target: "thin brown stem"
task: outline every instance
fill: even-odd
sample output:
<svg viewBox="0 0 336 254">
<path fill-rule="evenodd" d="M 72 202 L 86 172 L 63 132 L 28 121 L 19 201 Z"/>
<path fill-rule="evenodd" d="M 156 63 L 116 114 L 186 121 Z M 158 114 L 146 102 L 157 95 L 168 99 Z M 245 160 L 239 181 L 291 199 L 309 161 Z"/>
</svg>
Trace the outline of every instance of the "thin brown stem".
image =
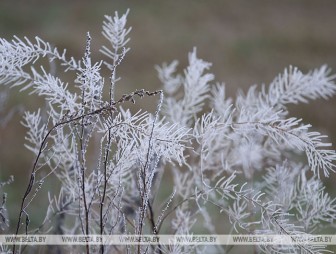
<svg viewBox="0 0 336 254">
<path fill-rule="evenodd" d="M 32 189 L 35 182 L 35 174 L 38 162 L 40 158 L 47 143 L 47 141 L 52 132 L 56 130 L 59 127 L 81 120 L 83 120 L 82 123 L 84 126 L 84 118 L 92 116 L 99 115 L 112 112 L 116 110 L 115 106 L 124 102 L 129 101 L 134 102 L 134 96 L 136 95 L 141 98 L 145 96 L 145 95 L 150 96 L 156 95 L 162 93 L 161 89 L 153 92 L 147 91 L 143 90 L 137 90 L 129 94 L 123 95 L 120 99 L 115 102 L 111 103 L 111 105 L 105 106 L 93 111 L 79 115 L 73 114 L 72 116 L 67 115 L 57 123 L 53 126 L 49 130 L 44 137 L 39 147 L 39 150 L 36 157 L 31 170 L 30 179 L 24 195 L 23 195 L 20 207 L 20 211 L 18 216 L 18 220 L 15 232 L 16 236 L 17 235 L 21 226 L 22 217 L 25 212 L 26 207 L 25 206 L 27 198 L 31 192 Z M 13 244 L 13 254 L 15 254 L 16 246 L 17 245 Z M 84 183 L 84 174 L 82 174 L 82 180 Z M 88 232 L 88 222 L 85 230 Z M 83 192 L 83 185 L 82 190 Z"/>
<path fill-rule="evenodd" d="M 100 205 L 100 234 L 103 235 L 104 231 L 104 207 L 106 195 L 106 193 L 108 181 L 107 169 L 108 165 L 109 149 L 111 142 L 111 131 L 109 127 L 108 134 L 108 140 L 107 144 L 105 148 L 106 149 L 105 153 L 104 162 L 104 179 L 103 192 Z M 102 244 L 100 249 L 102 254 L 104 253 L 104 244 Z"/>
</svg>

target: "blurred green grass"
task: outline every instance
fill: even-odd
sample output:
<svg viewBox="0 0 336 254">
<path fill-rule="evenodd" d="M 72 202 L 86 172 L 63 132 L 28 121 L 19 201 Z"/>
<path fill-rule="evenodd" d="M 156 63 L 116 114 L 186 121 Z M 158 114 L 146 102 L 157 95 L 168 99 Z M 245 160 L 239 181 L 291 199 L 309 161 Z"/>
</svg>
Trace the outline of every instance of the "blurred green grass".
<svg viewBox="0 0 336 254">
<path fill-rule="evenodd" d="M 80 58 L 84 52 L 86 31 L 91 31 L 95 59 L 100 58 L 99 47 L 106 42 L 101 35 L 101 26 L 104 14 L 113 15 L 114 11 L 123 12 L 130 8 L 128 24 L 133 27 L 130 44 L 131 50 L 120 67 L 119 74 L 123 79 L 117 84 L 121 94 L 136 88 L 159 89 L 160 84 L 153 66 L 178 58 L 183 68 L 187 62 L 187 54 L 195 45 L 198 49 L 198 55 L 213 64 L 212 72 L 216 75 L 216 81 L 226 82 L 228 94 L 233 97 L 239 88 L 246 90 L 252 84 L 268 83 L 287 66 L 294 65 L 305 71 L 327 64 L 336 72 L 336 0 L 300 0 L 294 1 L 288 0 L 276 1 L 252 0 L 248 1 L 238 0 L 234 1 L 218 0 L 207 1 L 201 0 L 165 1 L 150 0 L 144 1 L 117 0 L 111 1 L 59 1 L 37 0 L 33 1 L 3 0 L 0 4 L 0 36 L 9 39 L 14 35 L 21 37 L 26 36 L 31 39 L 37 35 L 61 49 L 68 48 L 68 54 Z M 13 217 L 18 210 L 19 199 L 24 191 L 33 158 L 23 146 L 25 129 L 19 124 L 21 117 L 17 114 L 5 129 L 1 129 L 0 140 L 0 177 L 5 178 L 12 173 L 16 178 L 9 196 L 9 209 Z M 329 135 L 332 142 L 336 143 L 335 121 L 336 98 L 328 101 L 318 101 L 305 105 L 291 106 L 291 115 L 303 118 L 305 123 L 311 123 L 318 130 Z M 18 93 L 18 89 L 13 89 L 9 106 L 21 104 L 30 109 L 36 107 L 34 98 Z M 143 100 L 136 103 L 140 107 L 152 110 L 153 104 Z M 325 180 L 330 190 L 336 180 L 333 176 Z"/>
</svg>

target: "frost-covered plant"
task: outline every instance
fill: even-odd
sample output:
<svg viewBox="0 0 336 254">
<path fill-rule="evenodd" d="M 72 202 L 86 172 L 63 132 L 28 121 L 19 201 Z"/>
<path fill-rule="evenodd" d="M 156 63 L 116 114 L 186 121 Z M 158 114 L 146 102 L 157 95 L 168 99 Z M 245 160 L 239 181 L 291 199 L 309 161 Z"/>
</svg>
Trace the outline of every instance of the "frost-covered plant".
<svg viewBox="0 0 336 254">
<path fill-rule="evenodd" d="M 18 86 L 44 98 L 47 102 L 45 107 L 34 112 L 25 112 L 22 124 L 27 128 L 26 147 L 35 155 L 28 186 L 22 198 L 15 233 L 92 234 L 192 234 L 200 228 L 198 221 L 204 221 L 202 232 L 217 233 L 282 234 L 291 235 L 317 233 L 322 227 L 335 225 L 336 213 L 336 201 L 325 192 L 320 176 L 328 176 L 335 171 L 336 154 L 324 140 L 325 136 L 310 130 L 310 125 L 302 124 L 300 119 L 288 116 L 287 105 L 291 103 L 305 103 L 313 99 L 331 97 L 336 91 L 334 78 L 325 66 L 306 74 L 292 67 L 286 70 L 267 87 L 251 87 L 246 95 L 239 93 L 236 99 L 226 98 L 224 84 L 212 84 L 215 75 L 208 73 L 211 64 L 198 58 L 195 49 L 189 54 L 189 64 L 182 75 L 176 73 L 177 61 L 156 68 L 165 90 L 149 91 L 137 90 L 116 98 L 115 87 L 119 79 L 116 71 L 129 50 L 127 45 L 130 28 L 126 28 L 127 12 L 120 17 L 116 14 L 112 17 L 106 16 L 103 25 L 103 34 L 110 44 L 100 50 L 109 60 L 92 62 L 91 53 L 91 36 L 87 33 L 86 46 L 83 59 L 77 60 L 37 37 L 34 41 L 27 39 L 0 40 L 0 83 L 5 86 Z M 207 251 L 204 246 L 118 246 L 87 246 L 83 249 L 73 246 L 71 251 L 83 251 L 87 253 L 131 252 L 138 253 L 185 253 Z M 39 228 L 32 228 L 30 222 L 30 209 L 48 177 L 56 177 L 61 184 L 58 194 L 49 193 L 49 205 L 45 209 L 46 215 Z M 320 253 L 326 246 L 297 245 L 293 246 L 260 246 L 259 252 Z M 153 96 L 158 98 L 156 110 L 152 114 L 142 110 L 134 113 L 126 107 L 129 102 L 135 103 L 139 99 L 148 99 Z M 173 184 L 172 193 L 161 206 L 155 196 L 167 186 L 160 180 L 165 171 L 171 172 Z M 53 71 L 56 63 L 66 72 L 73 72 L 76 79 L 66 82 Z M 222 232 L 227 226 L 224 218 L 222 223 L 214 223 L 215 210 L 221 211 L 232 229 Z M 41 58 L 48 58 L 51 67 L 36 67 Z M 306 163 L 298 163 L 297 156 L 306 153 Z M 218 252 L 229 253 L 231 247 L 218 246 Z M 106 67 L 110 72 L 109 77 L 103 77 L 101 70 Z M 13 252 L 22 250 L 22 246 L 13 246 Z"/>
<path fill-rule="evenodd" d="M 252 86 L 245 96 L 241 91 L 235 100 L 225 97 L 225 84 L 209 85 L 214 76 L 207 72 L 211 64 L 197 58 L 195 49 L 189 56 L 189 67 L 184 71 L 184 75 L 175 74 L 177 65 L 176 61 L 157 68 L 167 96 L 163 106 L 164 112 L 170 121 L 177 122 L 191 129 L 190 134 L 194 150 L 188 150 L 187 164 L 189 169 L 182 171 L 177 167 L 173 167 L 176 198 L 194 200 L 198 206 L 198 211 L 191 214 L 188 205 L 183 206 L 184 210 L 183 219 L 189 221 L 197 214 L 204 217 L 204 226 L 211 232 L 216 232 L 215 224 L 211 223 L 210 207 L 214 206 L 227 215 L 235 232 L 247 232 L 251 234 L 282 234 L 291 235 L 315 233 L 325 226 L 335 227 L 336 211 L 336 199 L 329 196 L 320 179 L 321 173 L 326 177 L 335 171 L 336 152 L 328 148 L 332 144 L 323 142 L 324 136 L 317 132 L 310 131 L 311 126 L 294 117 L 288 117 L 287 104 L 294 103 L 307 103 L 310 99 L 327 98 L 336 93 L 335 76 L 329 76 L 330 72 L 326 66 L 305 74 L 292 67 L 287 69 L 272 82 L 267 89 L 264 84 L 258 92 L 257 86 Z M 285 246 L 261 246 L 260 251 L 282 253 L 297 253 L 301 250 L 305 253 L 319 253 L 325 246 L 298 245 L 293 247 Z M 297 156 L 306 153 L 306 166 L 297 163 Z M 191 230 L 191 226 L 185 232 Z"/>
</svg>

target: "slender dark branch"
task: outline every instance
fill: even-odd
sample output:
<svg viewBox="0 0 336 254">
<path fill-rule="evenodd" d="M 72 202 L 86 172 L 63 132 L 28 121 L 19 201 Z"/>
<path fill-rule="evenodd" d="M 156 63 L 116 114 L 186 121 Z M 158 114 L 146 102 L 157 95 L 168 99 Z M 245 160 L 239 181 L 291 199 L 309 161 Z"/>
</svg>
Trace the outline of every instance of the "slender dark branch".
<svg viewBox="0 0 336 254">
<path fill-rule="evenodd" d="M 151 224 L 153 234 L 157 235 L 159 233 L 156 230 L 155 221 L 153 208 L 151 203 L 148 204 L 149 212 L 149 220 Z M 158 246 L 159 254 L 162 254 L 161 247 L 160 243 Z"/>
<path fill-rule="evenodd" d="M 157 91 L 153 93 L 152 94 L 152 95 L 156 94 L 160 94 L 160 101 L 157 107 L 152 125 L 151 131 L 148 142 L 148 147 L 145 164 L 143 168 L 142 175 L 143 186 L 140 189 L 141 196 L 142 202 L 142 207 L 141 212 L 139 218 L 139 230 L 138 234 L 141 235 L 146 212 L 149 201 L 150 188 L 146 186 L 150 186 L 150 185 L 146 179 L 147 177 L 147 171 L 149 167 L 149 163 L 151 158 L 151 152 L 153 144 L 152 142 L 155 126 L 156 121 L 161 107 L 162 101 L 163 92 L 161 91 Z M 138 253 L 140 254 L 140 245 L 138 245 Z M 148 173 L 151 174 L 151 172 Z"/>
<path fill-rule="evenodd" d="M 104 214 L 103 216 L 104 210 L 105 200 L 107 187 L 108 181 L 107 170 L 108 164 L 108 160 L 110 148 L 111 140 L 111 131 L 109 128 L 108 133 L 108 141 L 105 148 L 104 165 L 104 177 L 103 192 L 100 204 L 100 234 L 103 235 L 104 231 Z M 101 253 L 103 254 L 104 252 L 104 244 L 102 244 L 101 247 Z"/>
<path fill-rule="evenodd" d="M 206 191 L 202 190 L 198 192 L 181 201 L 177 204 L 169 211 L 163 216 L 162 216 L 161 220 L 156 227 L 156 230 L 157 234 L 159 233 L 162 225 L 165 219 L 179 207 L 184 203 L 189 201 L 193 199 L 199 195 L 203 194 Z"/>
<path fill-rule="evenodd" d="M 26 190 L 21 202 L 20 211 L 15 233 L 17 235 L 19 231 L 21 223 L 22 215 L 23 214 L 26 207 L 24 207 L 26 199 L 31 191 L 35 181 L 35 172 L 37 165 L 39 159 L 46 144 L 46 142 L 51 132 L 59 126 L 59 124 L 56 124 L 54 127 L 49 130 L 42 141 L 36 158 L 33 165 L 29 182 Z M 13 254 L 15 254 L 15 243 L 13 246 Z"/>
<path fill-rule="evenodd" d="M 28 185 L 22 199 L 20 207 L 20 211 L 18 216 L 18 220 L 15 232 L 16 236 L 18 234 L 21 224 L 22 216 L 26 207 L 25 206 L 26 200 L 32 189 L 35 182 L 35 174 L 38 162 L 41 156 L 47 142 L 47 140 L 53 131 L 62 126 L 74 122 L 84 119 L 87 117 L 104 114 L 105 113 L 112 112 L 116 110 L 116 105 L 121 104 L 127 101 L 135 102 L 134 97 L 135 95 L 143 98 L 145 95 L 150 96 L 156 95 L 163 92 L 160 90 L 152 92 L 142 90 L 137 90 L 127 95 L 123 95 L 120 99 L 115 102 L 113 102 L 109 105 L 87 113 L 78 116 L 75 114 L 71 116 L 66 115 L 61 121 L 57 123 L 53 126 L 49 130 L 44 137 L 39 147 L 39 150 L 36 157 L 31 171 L 30 178 Z M 17 245 L 13 244 L 13 254 L 15 253 L 16 246 Z"/>
<path fill-rule="evenodd" d="M 89 236 L 89 212 L 86 191 L 85 176 L 85 128 L 84 117 L 82 117 L 80 123 L 81 127 L 81 131 L 79 139 L 80 151 L 80 157 L 81 181 L 81 187 L 83 198 L 84 209 L 85 217 L 85 234 Z M 88 31 L 87 36 L 85 52 L 83 60 L 84 63 L 86 68 L 91 66 L 91 57 L 90 59 L 91 51 L 91 38 L 89 33 Z M 81 103 L 83 112 L 85 112 L 85 94 L 86 96 L 85 86 L 81 86 L 82 92 Z M 90 252 L 90 248 L 88 244 L 86 244 L 86 253 L 89 254 Z M 88 83 L 87 82 L 85 74 L 84 77 L 85 79 L 84 84 Z"/>
<path fill-rule="evenodd" d="M 104 206 L 108 181 L 107 170 L 108 165 L 109 149 L 112 141 L 111 138 L 111 130 L 109 127 L 108 132 L 108 141 L 106 145 L 105 151 L 104 164 L 104 180 L 103 193 L 100 205 L 100 233 L 103 234 L 104 232 Z M 116 72 L 117 66 L 119 66 L 123 59 L 126 53 L 126 51 L 124 47 L 120 58 L 118 60 L 114 59 L 113 62 L 113 68 L 111 73 L 110 82 L 111 82 L 110 87 L 109 95 L 110 99 L 109 106 L 113 108 L 114 102 L 114 89 L 116 81 Z M 102 244 L 100 249 L 102 254 L 104 253 L 104 245 Z M 117 49 L 115 49 L 115 55 L 117 55 Z M 112 118 L 112 114 L 110 110 L 110 115 Z"/>
<path fill-rule="evenodd" d="M 126 50 L 124 46 L 120 57 L 117 59 L 114 58 L 113 61 L 113 66 L 110 79 L 111 83 L 109 94 L 110 96 L 110 106 L 113 102 L 114 98 L 114 90 L 116 81 L 117 81 L 115 77 L 116 77 L 116 71 L 117 67 L 121 64 L 122 60 L 123 60 L 126 53 Z M 118 55 L 118 50 L 116 47 L 115 50 L 114 54 L 117 55 Z"/>
</svg>

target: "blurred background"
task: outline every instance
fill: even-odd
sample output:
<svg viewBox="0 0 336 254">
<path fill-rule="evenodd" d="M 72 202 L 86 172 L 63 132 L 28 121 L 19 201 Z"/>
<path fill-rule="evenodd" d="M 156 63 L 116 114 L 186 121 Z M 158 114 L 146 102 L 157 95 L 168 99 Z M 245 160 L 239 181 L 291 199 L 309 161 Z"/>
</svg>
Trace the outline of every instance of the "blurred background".
<svg viewBox="0 0 336 254">
<path fill-rule="evenodd" d="M 255 84 L 270 83 L 276 75 L 290 65 L 296 66 L 304 72 L 327 64 L 336 74 L 336 0 L 280 0 L 262 0 L 236 1 L 216 0 L 207 1 L 201 0 L 159 1 L 155 0 L 137 1 L 123 0 L 79 1 L 17 0 L 0 0 L 0 37 L 11 39 L 13 35 L 33 39 L 36 35 L 60 49 L 67 48 L 68 56 L 72 55 L 79 59 L 83 55 L 87 30 L 91 32 L 94 58 L 98 60 L 101 56 L 98 49 L 106 42 L 101 34 L 101 26 L 105 14 L 112 16 L 116 10 L 122 15 L 129 7 L 128 25 L 132 27 L 130 45 L 131 49 L 119 69 L 119 74 L 122 78 L 118 85 L 121 92 L 130 92 L 136 88 L 161 89 L 154 66 L 165 62 L 170 62 L 175 59 L 179 59 L 181 70 L 187 63 L 187 54 L 196 45 L 198 52 L 198 56 L 214 64 L 211 70 L 216 75 L 216 81 L 225 82 L 229 96 L 234 96 L 239 88 L 246 91 L 249 86 Z M 15 175 L 15 181 L 8 189 L 8 211 L 15 216 L 18 210 L 19 202 L 28 181 L 28 173 L 31 168 L 33 157 L 23 146 L 25 130 L 21 123 L 22 115 L 18 110 L 6 126 L 0 127 L 0 179 L 5 180 L 10 175 Z M 336 144 L 336 133 L 335 129 L 336 117 L 336 98 L 326 101 L 314 101 L 309 104 L 290 107 L 290 114 L 304 119 L 304 123 L 311 123 L 317 131 L 327 134 L 332 142 Z M 34 109 L 36 98 L 30 97 L 23 93 L 18 93 L 18 89 L 12 89 L 6 109 L 20 105 L 26 109 Z M 336 179 L 334 175 L 325 181 L 329 189 L 334 191 L 333 185 Z M 152 109 L 145 101 L 139 101 L 141 107 Z"/>
</svg>

